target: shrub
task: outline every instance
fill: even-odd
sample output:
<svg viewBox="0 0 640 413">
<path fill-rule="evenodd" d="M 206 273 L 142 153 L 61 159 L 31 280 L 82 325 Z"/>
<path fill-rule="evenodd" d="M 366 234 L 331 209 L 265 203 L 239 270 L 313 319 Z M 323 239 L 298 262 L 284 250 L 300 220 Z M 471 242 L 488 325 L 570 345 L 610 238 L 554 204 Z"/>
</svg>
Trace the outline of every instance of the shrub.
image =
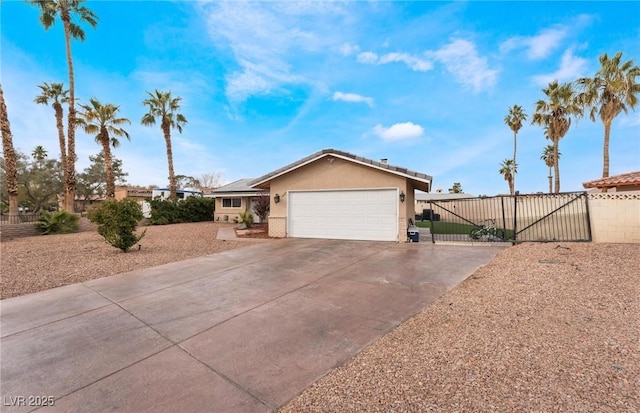
<svg viewBox="0 0 640 413">
<path fill-rule="evenodd" d="M 239 222 L 245 224 L 247 228 L 251 228 L 253 224 L 253 216 L 251 212 L 247 210 L 239 214 Z"/>
<path fill-rule="evenodd" d="M 187 222 L 213 221 L 214 200 L 211 198 L 207 198 L 196 196 L 192 196 L 182 200 L 163 199 L 159 197 L 148 201 L 151 207 L 151 214 L 148 222 L 153 225 L 162 225 Z"/>
<path fill-rule="evenodd" d="M 192 196 L 178 202 L 178 206 L 182 220 L 182 222 L 196 222 L 211 221 L 213 220 L 214 202 L 214 198 L 206 198 L 199 196 Z"/>
<path fill-rule="evenodd" d="M 79 217 L 64 210 L 51 213 L 47 211 L 43 212 L 41 216 L 37 219 L 36 225 L 43 235 L 52 234 L 63 234 L 77 232 L 79 228 Z"/>
<path fill-rule="evenodd" d="M 106 243 L 120 249 L 121 251 L 128 252 L 130 248 L 139 242 L 145 234 L 146 230 L 139 235 L 135 232 L 139 221 L 143 218 L 142 210 L 139 204 L 134 200 L 126 198 L 120 201 L 112 199 L 105 200 L 98 206 L 89 210 L 88 215 L 89 220 L 98 225 L 98 233 L 104 238 Z"/>
<path fill-rule="evenodd" d="M 155 199 L 149 199 L 148 201 L 151 207 L 151 213 L 148 222 L 152 225 L 165 225 L 180 222 L 180 215 L 178 207 L 178 201 L 169 199 L 165 200 L 160 197 L 156 197 Z"/>
</svg>

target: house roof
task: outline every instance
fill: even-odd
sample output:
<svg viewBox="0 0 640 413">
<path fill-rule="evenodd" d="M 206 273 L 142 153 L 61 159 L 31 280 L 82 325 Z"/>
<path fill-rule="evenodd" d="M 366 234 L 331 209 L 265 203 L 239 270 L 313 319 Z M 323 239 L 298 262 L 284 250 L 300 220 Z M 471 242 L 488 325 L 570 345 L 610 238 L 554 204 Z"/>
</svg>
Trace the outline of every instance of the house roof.
<svg viewBox="0 0 640 413">
<path fill-rule="evenodd" d="M 622 186 L 633 186 L 640 185 L 640 171 L 634 171 L 632 172 L 626 173 L 608 177 L 590 181 L 583 183 L 583 188 L 610 188 Z"/>
<path fill-rule="evenodd" d="M 261 191 L 249 185 L 254 181 L 253 177 L 248 179 L 241 179 L 228 184 L 217 188 L 212 190 L 211 192 L 215 197 L 224 196 L 239 196 L 243 195 L 247 196 L 256 195 Z"/>
<path fill-rule="evenodd" d="M 404 168 L 376 161 L 346 152 L 330 148 L 321 150 L 317 152 L 256 179 L 252 183 L 252 187 L 265 187 L 268 182 L 280 176 L 319 159 L 325 157 L 334 157 L 341 158 L 356 163 L 401 176 L 418 182 L 426 185 L 428 191 L 431 187 L 432 177 L 423 173 L 417 172 Z"/>
</svg>

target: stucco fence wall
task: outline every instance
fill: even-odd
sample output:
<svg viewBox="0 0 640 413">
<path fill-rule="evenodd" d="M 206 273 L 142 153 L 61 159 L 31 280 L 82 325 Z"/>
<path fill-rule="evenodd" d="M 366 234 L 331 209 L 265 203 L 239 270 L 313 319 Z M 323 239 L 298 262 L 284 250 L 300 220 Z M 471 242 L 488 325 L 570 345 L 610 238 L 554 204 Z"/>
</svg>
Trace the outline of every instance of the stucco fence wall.
<svg viewBox="0 0 640 413">
<path fill-rule="evenodd" d="M 593 241 L 603 243 L 640 243 L 640 191 L 635 191 L 631 192 L 601 193 L 588 194 L 591 223 Z"/>
</svg>

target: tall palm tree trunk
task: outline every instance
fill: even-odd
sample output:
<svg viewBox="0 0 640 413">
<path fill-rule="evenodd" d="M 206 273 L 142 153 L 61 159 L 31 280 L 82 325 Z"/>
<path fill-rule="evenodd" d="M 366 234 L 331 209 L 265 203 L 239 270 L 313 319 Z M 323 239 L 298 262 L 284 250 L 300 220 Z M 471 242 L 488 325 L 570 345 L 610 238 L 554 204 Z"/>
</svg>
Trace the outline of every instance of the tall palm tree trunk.
<svg viewBox="0 0 640 413">
<path fill-rule="evenodd" d="M 611 121 L 605 121 L 604 124 L 605 132 L 604 136 L 603 155 L 603 172 L 602 177 L 604 178 L 609 177 L 609 170 L 610 166 L 609 151 L 610 135 L 611 125 Z M 603 188 L 601 192 L 607 192 L 607 188 Z"/>
<path fill-rule="evenodd" d="M 514 189 L 515 187 L 515 177 L 516 173 L 515 169 L 517 164 L 516 163 L 517 143 L 517 132 L 514 131 L 514 147 L 513 162 L 514 170 L 512 175 L 513 183 Z"/>
<path fill-rule="evenodd" d="M 555 193 L 559 193 L 560 191 L 560 185 L 559 162 L 559 148 L 558 150 L 559 143 L 559 139 L 555 138 L 553 142 L 554 152 L 554 162 L 555 184 Z"/>
<path fill-rule="evenodd" d="M 18 191 L 17 172 L 16 155 L 12 140 L 12 136 L 10 128 L 10 123 L 8 118 L 8 114 L 4 98 L 2 87 L 0 85 L 0 127 L 2 138 L 3 149 L 5 160 L 6 177 L 8 190 L 9 204 L 9 215 L 18 215 Z"/>
<path fill-rule="evenodd" d="M 63 181 L 66 186 L 67 178 L 67 172 L 66 161 L 67 157 L 66 142 L 64 133 L 63 116 L 63 110 L 62 105 L 58 103 L 55 103 L 52 105 L 55 111 L 56 123 L 58 134 L 60 150 L 61 163 L 63 170 Z"/>
<path fill-rule="evenodd" d="M 102 130 L 99 135 L 101 135 L 100 140 L 102 144 L 103 149 L 105 166 L 106 174 L 106 198 L 115 198 L 115 180 L 113 170 L 112 156 L 110 150 L 110 145 L 109 136 L 106 130 Z"/>
<path fill-rule="evenodd" d="M 76 158 L 75 151 L 75 119 L 76 115 L 75 106 L 75 91 L 74 74 L 71 47 L 70 22 L 70 16 L 68 11 L 61 13 L 61 17 L 64 26 L 65 42 L 66 48 L 69 79 L 69 94 L 68 135 L 67 156 L 65 166 L 65 210 L 73 213 L 75 210 L 75 194 L 76 190 L 75 169 Z"/>
<path fill-rule="evenodd" d="M 552 167 L 549 167 L 548 183 L 549 187 L 549 193 L 552 193 L 553 189 L 552 184 L 552 178 L 553 180 L 552 173 Z"/>
<path fill-rule="evenodd" d="M 166 145 L 167 160 L 168 160 L 169 181 L 170 199 L 176 199 L 177 186 L 174 171 L 173 161 L 172 154 L 172 148 L 170 132 L 170 127 L 169 122 L 163 121 L 162 127 L 165 139 Z"/>
</svg>

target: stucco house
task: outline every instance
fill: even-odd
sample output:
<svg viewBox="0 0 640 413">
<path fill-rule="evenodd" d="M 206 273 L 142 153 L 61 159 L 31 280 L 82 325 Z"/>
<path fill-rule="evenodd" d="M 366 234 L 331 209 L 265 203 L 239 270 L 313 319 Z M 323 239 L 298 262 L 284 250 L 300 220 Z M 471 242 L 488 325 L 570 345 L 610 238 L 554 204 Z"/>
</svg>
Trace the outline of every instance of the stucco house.
<svg viewBox="0 0 640 413">
<path fill-rule="evenodd" d="M 253 207 L 258 197 L 263 196 L 269 196 L 268 192 L 263 190 L 251 187 L 250 184 L 255 179 L 241 179 L 231 183 L 217 188 L 210 192 L 215 200 L 214 220 L 220 222 L 232 222 L 239 218 L 239 214 L 248 210 L 252 212 L 255 223 L 260 223 L 260 219 L 254 211 Z"/>
<path fill-rule="evenodd" d="M 432 176 L 388 164 L 385 159 L 379 162 L 334 149 L 324 149 L 254 180 L 251 187 L 270 191 L 269 235 L 275 237 L 323 238 L 336 239 L 389 241 L 402 242 L 407 241 L 407 230 L 409 219 L 413 219 L 415 211 L 414 190 L 430 191 L 432 184 Z"/>
<path fill-rule="evenodd" d="M 586 189 L 591 189 L 595 188 L 600 190 L 605 189 L 609 191 L 621 192 L 632 191 L 640 191 L 640 170 L 627 173 L 611 176 L 590 181 L 583 183 L 583 187 Z"/>
</svg>

